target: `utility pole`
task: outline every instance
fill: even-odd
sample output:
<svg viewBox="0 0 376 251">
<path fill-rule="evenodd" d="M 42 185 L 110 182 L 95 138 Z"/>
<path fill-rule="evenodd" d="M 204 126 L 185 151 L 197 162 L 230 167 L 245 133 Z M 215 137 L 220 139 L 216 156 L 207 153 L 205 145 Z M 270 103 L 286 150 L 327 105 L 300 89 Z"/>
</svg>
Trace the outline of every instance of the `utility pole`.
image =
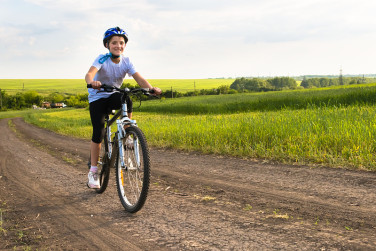
<svg viewBox="0 0 376 251">
<path fill-rule="evenodd" d="M 342 67 L 341 65 L 340 71 L 339 80 L 339 84 L 341 85 L 345 84 L 343 82 Z"/>
</svg>

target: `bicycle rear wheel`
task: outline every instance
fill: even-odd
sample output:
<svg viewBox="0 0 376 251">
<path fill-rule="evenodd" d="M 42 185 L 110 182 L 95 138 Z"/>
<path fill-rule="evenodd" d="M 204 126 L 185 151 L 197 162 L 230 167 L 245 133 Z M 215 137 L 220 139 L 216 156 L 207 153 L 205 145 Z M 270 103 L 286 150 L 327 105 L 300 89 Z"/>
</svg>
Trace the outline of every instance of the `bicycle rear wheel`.
<svg viewBox="0 0 376 251">
<path fill-rule="evenodd" d="M 125 210 L 131 213 L 134 213 L 140 210 L 143 206 L 146 200 L 149 187 L 150 177 L 150 163 L 149 150 L 145 136 L 139 128 L 131 126 L 125 129 L 126 136 L 122 139 L 124 155 L 124 167 L 121 163 L 120 155 L 118 152 L 116 167 L 116 174 L 117 188 L 120 200 Z"/>
<path fill-rule="evenodd" d="M 106 190 L 109 180 L 110 169 L 109 165 L 108 152 L 108 141 L 106 136 L 105 135 L 101 148 L 99 155 L 98 164 L 98 172 L 100 184 L 100 188 L 94 190 L 98 193 L 102 193 Z"/>
</svg>

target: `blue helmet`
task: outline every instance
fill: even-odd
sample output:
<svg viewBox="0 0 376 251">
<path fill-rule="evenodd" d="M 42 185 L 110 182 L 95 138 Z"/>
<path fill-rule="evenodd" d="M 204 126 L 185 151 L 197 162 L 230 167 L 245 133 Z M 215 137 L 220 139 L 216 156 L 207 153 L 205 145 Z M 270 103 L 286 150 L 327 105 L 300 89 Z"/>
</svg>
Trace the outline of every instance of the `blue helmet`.
<svg viewBox="0 0 376 251">
<path fill-rule="evenodd" d="M 107 41 L 108 42 L 111 38 L 111 37 L 115 35 L 124 37 L 125 43 L 129 42 L 128 41 L 128 36 L 126 32 L 122 29 L 118 27 L 114 27 L 116 28 L 109 28 L 104 34 L 103 43 L 106 48 Z"/>
</svg>

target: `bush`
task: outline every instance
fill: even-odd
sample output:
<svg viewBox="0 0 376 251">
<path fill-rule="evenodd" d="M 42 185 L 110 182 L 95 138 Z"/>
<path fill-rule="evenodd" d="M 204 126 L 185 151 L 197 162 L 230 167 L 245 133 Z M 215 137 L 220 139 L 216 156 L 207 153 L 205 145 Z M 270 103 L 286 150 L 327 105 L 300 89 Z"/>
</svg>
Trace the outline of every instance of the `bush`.
<svg viewBox="0 0 376 251">
<path fill-rule="evenodd" d="M 66 101 L 67 106 L 72 107 L 80 108 L 84 108 L 88 106 L 88 94 L 77 94 L 79 95 L 70 96 Z"/>
</svg>

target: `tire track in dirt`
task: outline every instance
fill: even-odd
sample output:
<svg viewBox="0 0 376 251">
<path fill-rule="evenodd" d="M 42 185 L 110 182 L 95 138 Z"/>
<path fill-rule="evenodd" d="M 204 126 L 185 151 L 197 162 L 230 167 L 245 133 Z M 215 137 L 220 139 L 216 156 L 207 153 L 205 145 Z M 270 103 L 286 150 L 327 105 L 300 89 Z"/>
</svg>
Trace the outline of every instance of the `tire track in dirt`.
<svg viewBox="0 0 376 251">
<path fill-rule="evenodd" d="M 35 215 L 58 208 L 53 216 L 46 220 L 44 232 L 50 239 L 44 245 L 80 245 L 78 240 L 84 237 L 83 246 L 93 240 L 98 249 L 109 239 L 115 239 L 117 247 L 126 245 L 124 239 L 144 250 L 158 249 L 213 250 L 247 250 L 251 249 L 286 250 L 310 250 L 314 249 L 349 250 L 372 250 L 376 243 L 375 225 L 376 183 L 376 173 L 324 168 L 316 168 L 276 165 L 240 159 L 156 149 L 151 150 L 153 164 L 151 192 L 143 211 L 135 215 L 129 215 L 122 210 L 116 193 L 112 172 L 108 190 L 102 195 L 98 195 L 85 188 L 89 141 L 69 138 L 26 124 L 20 119 L 13 119 L 16 130 L 24 140 L 15 139 L 4 121 L 0 121 L 1 132 L 9 131 L 10 138 L 1 137 L 1 164 L 0 175 L 6 178 L 5 186 L 11 186 L 10 180 L 15 181 L 14 191 L 20 188 L 24 191 L 21 197 L 32 198 L 37 205 L 32 210 Z M 23 166 L 25 156 L 29 155 L 31 170 L 39 168 L 44 178 L 38 180 L 35 173 L 29 173 L 29 179 L 22 177 L 27 167 Z M 4 142 L 13 142 L 15 146 L 10 151 Z M 57 178 L 62 181 L 58 185 L 50 182 Z M 55 232 L 46 232 L 52 225 L 56 227 Z M 99 236 L 112 236 L 105 240 L 101 240 Z M 8 163 L 17 158 L 17 163 Z M 0 183 L 2 186 L 5 178 L 1 178 Z M 49 191 L 56 192 L 46 197 Z M 78 228 L 86 224 L 89 228 Z M 68 164 L 61 159 L 69 160 Z M 23 154 L 15 153 L 23 150 Z"/>
<path fill-rule="evenodd" d="M 69 173 L 64 173 L 64 169 L 67 168 L 65 163 L 55 159 L 54 161 L 46 154 L 16 139 L 10 130 L 1 126 L 2 132 L 0 141 L 7 143 L 5 149 L 4 144 L 0 144 L 1 157 L 1 170 L 2 181 L 6 179 L 8 186 L 5 188 L 10 190 L 13 198 L 9 201 L 12 203 L 13 199 L 17 201 L 16 209 L 21 212 L 25 212 L 24 219 L 29 218 L 36 226 L 31 227 L 35 229 L 43 227 L 41 233 L 46 240 L 49 248 L 56 249 L 73 250 L 77 249 L 84 250 L 123 250 L 118 243 L 120 243 L 131 250 L 143 250 L 119 236 L 114 231 L 110 231 L 102 226 L 106 223 L 99 220 L 94 221 L 89 213 L 83 213 L 80 204 L 70 196 L 69 189 L 65 191 L 64 187 L 69 186 L 70 175 L 78 175 L 79 173 L 74 170 L 69 170 Z M 100 240 L 97 235 L 107 237 Z M 7 121 L 0 121 L 2 125 Z M 5 197 L 5 202 L 9 199 Z M 56 186 L 55 182 L 60 184 Z"/>
<path fill-rule="evenodd" d="M 270 209 L 283 209 L 283 212 L 289 215 L 297 215 L 301 217 L 313 219 L 326 219 L 338 222 L 348 218 L 348 225 L 357 225 L 361 224 L 364 227 L 371 228 L 376 225 L 376 210 L 371 207 L 365 207 L 359 208 L 359 204 L 350 204 L 344 209 L 343 204 L 333 199 L 326 200 L 319 197 L 307 196 L 302 196 L 301 191 L 287 191 L 269 189 L 252 184 L 242 184 L 230 183 L 217 177 L 213 178 L 209 177 L 198 176 L 193 182 L 187 174 L 170 170 L 159 169 L 157 174 L 170 180 L 178 180 L 182 182 L 189 179 L 189 183 L 184 186 L 195 186 L 199 187 L 206 186 L 211 188 L 205 192 L 211 195 L 224 197 L 222 193 L 226 191 L 224 195 L 234 201 L 243 201 L 243 205 L 252 202 L 253 207 L 260 205 L 264 206 L 258 206 L 258 210 L 264 210 L 266 206 Z M 182 187 L 179 183 L 175 183 L 174 187 Z"/>
</svg>

